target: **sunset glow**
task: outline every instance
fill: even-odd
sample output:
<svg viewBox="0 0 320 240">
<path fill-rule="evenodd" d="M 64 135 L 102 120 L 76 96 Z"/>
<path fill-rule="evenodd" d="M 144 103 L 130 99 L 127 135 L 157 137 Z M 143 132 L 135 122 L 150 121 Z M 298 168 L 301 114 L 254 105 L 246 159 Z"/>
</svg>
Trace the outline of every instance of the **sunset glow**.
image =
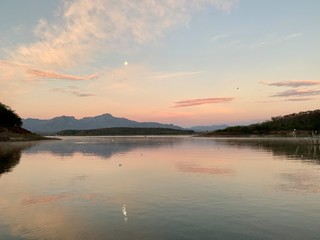
<svg viewBox="0 0 320 240">
<path fill-rule="evenodd" d="M 142 0 L 134 3 L 128 0 L 112 1 L 108 0 L 22 1 L 13 0 L 2 2 L 0 9 L 2 19 L 0 27 L 0 101 L 14 109 L 23 118 L 35 118 L 46 119 L 63 115 L 79 118 L 109 113 L 115 116 L 128 118 L 138 121 L 153 121 L 176 124 L 185 127 L 196 125 L 237 124 L 265 121 L 275 116 L 319 108 L 320 98 L 320 28 L 319 1 L 285 1 L 209 0 L 154 1 Z"/>
</svg>

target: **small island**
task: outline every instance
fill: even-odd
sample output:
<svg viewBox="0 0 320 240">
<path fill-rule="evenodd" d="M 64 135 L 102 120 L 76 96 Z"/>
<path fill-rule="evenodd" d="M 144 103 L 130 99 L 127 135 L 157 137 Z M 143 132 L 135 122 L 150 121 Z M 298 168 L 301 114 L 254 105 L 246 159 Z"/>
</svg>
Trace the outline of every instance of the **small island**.
<svg viewBox="0 0 320 240">
<path fill-rule="evenodd" d="M 36 134 L 35 134 L 23 128 L 22 127 L 22 120 L 19 115 L 14 112 L 10 107 L 0 102 L 0 142 L 4 142 L 25 141 L 32 141 L 43 140 L 50 139 Z"/>
</svg>

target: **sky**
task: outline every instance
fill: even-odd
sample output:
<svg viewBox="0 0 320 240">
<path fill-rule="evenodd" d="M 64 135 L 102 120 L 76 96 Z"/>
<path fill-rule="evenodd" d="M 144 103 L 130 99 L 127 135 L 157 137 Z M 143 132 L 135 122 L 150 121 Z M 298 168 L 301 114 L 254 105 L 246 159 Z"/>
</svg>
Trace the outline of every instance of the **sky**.
<svg viewBox="0 0 320 240">
<path fill-rule="evenodd" d="M 64 115 L 79 118 L 109 113 L 117 117 L 123 117 L 138 121 L 153 121 L 176 124 L 185 127 L 200 125 L 227 124 L 232 125 L 265 121 L 272 117 L 298 112 L 320 109 L 320 1 L 316 0 L 119 0 L 1 0 L 0 7 L 0 101 L 13 109 L 23 118 L 35 118 L 46 119 Z"/>
</svg>

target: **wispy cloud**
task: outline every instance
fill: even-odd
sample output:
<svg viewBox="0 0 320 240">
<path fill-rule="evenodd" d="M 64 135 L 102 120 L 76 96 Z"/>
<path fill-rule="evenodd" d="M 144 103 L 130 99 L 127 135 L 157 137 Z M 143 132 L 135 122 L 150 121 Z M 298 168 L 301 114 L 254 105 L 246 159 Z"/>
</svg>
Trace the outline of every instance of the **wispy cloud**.
<svg viewBox="0 0 320 240">
<path fill-rule="evenodd" d="M 173 78 L 189 76 L 196 75 L 203 73 L 203 71 L 189 71 L 185 72 L 179 72 L 163 73 L 155 73 L 152 77 L 156 79 L 164 79 Z"/>
<path fill-rule="evenodd" d="M 35 77 L 42 78 L 52 79 L 56 79 L 75 80 L 86 80 L 95 79 L 99 77 L 96 74 L 81 76 L 70 75 L 57 73 L 53 72 L 45 71 L 34 69 L 29 69 L 28 68 L 27 73 Z"/>
<path fill-rule="evenodd" d="M 252 48 L 259 48 L 264 46 L 268 44 L 268 42 L 266 41 L 261 41 L 259 42 L 254 44 L 249 47 Z"/>
<path fill-rule="evenodd" d="M 286 101 L 293 102 L 308 101 L 314 100 L 314 98 L 290 98 L 285 100 Z"/>
<path fill-rule="evenodd" d="M 271 96 L 274 97 L 283 97 L 300 96 L 309 96 L 320 95 L 320 90 L 300 89 L 292 89 L 294 90 L 289 90 L 277 93 L 277 94 Z"/>
<path fill-rule="evenodd" d="M 229 102 L 235 99 L 231 97 L 225 97 L 223 98 L 212 98 L 194 99 L 183 100 L 175 102 L 174 103 L 174 107 L 176 108 L 194 106 L 206 104 L 213 104 Z"/>
<path fill-rule="evenodd" d="M 77 97 L 87 97 L 96 96 L 93 94 L 80 92 L 77 87 L 71 86 L 67 87 L 69 88 L 56 88 L 50 90 L 54 92 L 66 93 L 64 94 L 69 94 L 73 95 Z"/>
<path fill-rule="evenodd" d="M 234 39 L 236 40 L 232 40 L 228 42 L 227 42 L 222 46 L 221 47 L 225 49 L 228 48 L 238 47 L 242 45 L 241 42 L 242 44 L 242 40 L 240 39 Z"/>
<path fill-rule="evenodd" d="M 293 98 L 288 98 L 283 101 L 290 102 L 307 101 L 314 100 L 314 98 L 304 98 L 307 96 L 311 96 L 320 95 L 320 90 L 316 88 L 314 89 L 300 88 L 303 87 L 307 87 L 320 85 L 320 81 L 318 80 L 298 80 L 296 81 L 283 81 L 275 82 L 269 83 L 271 82 L 260 81 L 260 83 L 269 86 L 283 87 L 287 87 L 292 88 L 292 89 L 276 93 L 276 94 L 270 96 L 273 97 L 295 97 Z"/>
<path fill-rule="evenodd" d="M 285 42 L 294 38 L 296 38 L 302 36 L 302 33 L 292 33 L 294 34 L 289 34 L 278 39 L 280 40 L 277 41 L 281 42 Z"/>
<path fill-rule="evenodd" d="M 93 94 L 81 93 L 73 91 L 72 93 L 71 91 L 72 94 L 78 97 L 87 97 L 96 96 Z"/>
<path fill-rule="evenodd" d="M 189 22 L 194 12 L 200 11 L 206 7 L 212 7 L 227 12 L 231 10 L 239 0 L 183 0 L 175 1 L 169 0 L 157 1 L 143 0 L 139 1 L 121 0 L 116 1 L 110 0 L 72 0 L 65 2 L 64 6 L 58 15 L 58 19 L 50 22 L 44 19 L 40 20 L 34 31 L 37 40 L 33 43 L 29 44 L 22 44 L 8 55 L 8 59 L 17 62 L 24 63 L 41 68 L 57 68 L 74 67 L 81 63 L 90 61 L 95 54 L 101 52 L 101 49 L 108 50 L 120 49 L 126 46 L 132 46 L 132 44 L 143 44 L 152 41 L 161 36 L 168 30 L 178 26 L 186 26 Z"/>
<path fill-rule="evenodd" d="M 269 86 L 276 86 L 283 87 L 281 86 L 291 87 L 296 88 L 294 87 L 309 86 L 320 85 L 320 81 L 318 80 L 302 80 L 298 81 L 283 81 L 270 83 L 264 82 L 260 82 Z"/>
<path fill-rule="evenodd" d="M 29 67 L 28 65 L 11 62 L 5 61 L 1 61 L 0 59 L 0 68 L 13 70 L 18 69 L 22 71 L 22 72 L 26 74 L 28 79 L 32 78 L 53 79 L 75 80 L 85 80 L 96 79 L 98 76 L 96 74 L 81 76 L 71 75 L 67 74 L 63 74 L 51 71 L 46 71 Z"/>
<path fill-rule="evenodd" d="M 227 34 L 218 34 L 213 36 L 212 36 L 210 40 L 212 42 L 213 42 L 223 39 L 227 38 L 230 36 Z"/>
<path fill-rule="evenodd" d="M 302 36 L 304 35 L 301 33 L 292 33 L 290 34 L 285 35 L 281 34 L 274 34 L 268 35 L 262 38 L 259 42 L 249 45 L 248 47 L 253 49 L 258 48 L 260 48 L 266 46 L 281 44 L 283 43 Z"/>
<path fill-rule="evenodd" d="M 26 90 L 32 87 L 30 83 L 24 80 L 29 79 L 51 79 L 84 80 L 94 79 L 97 75 L 78 76 L 63 74 L 84 67 L 90 69 L 91 65 L 99 56 L 119 52 L 128 52 L 132 49 L 155 41 L 163 36 L 168 31 L 178 27 L 186 27 L 191 20 L 194 13 L 201 11 L 206 8 L 214 8 L 224 12 L 229 12 L 240 0 L 181 0 L 177 1 L 169 0 L 154 1 L 150 0 L 133 1 L 129 0 L 69 0 L 59 2 L 63 3 L 52 19 L 40 19 L 33 30 L 34 40 L 30 43 L 20 43 L 14 48 L 3 49 L 0 59 L 0 82 L 1 86 L 0 91 L 1 96 L 11 97 L 17 93 L 17 85 Z M 94 71 L 100 72 L 101 68 Z"/>
</svg>

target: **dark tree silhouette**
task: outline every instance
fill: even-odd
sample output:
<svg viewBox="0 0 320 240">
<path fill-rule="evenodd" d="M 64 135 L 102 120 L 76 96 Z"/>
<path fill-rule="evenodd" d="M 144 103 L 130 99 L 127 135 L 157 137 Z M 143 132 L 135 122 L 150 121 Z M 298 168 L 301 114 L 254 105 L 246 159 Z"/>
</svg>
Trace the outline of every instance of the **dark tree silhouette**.
<svg viewBox="0 0 320 240">
<path fill-rule="evenodd" d="M 270 121 L 266 121 L 262 123 L 253 124 L 246 126 L 238 126 L 230 127 L 220 130 L 215 131 L 216 133 L 237 134 L 268 134 L 273 132 L 290 131 L 292 132 L 296 130 L 299 131 L 315 131 L 320 132 L 320 110 L 318 110 L 295 113 L 283 116 L 272 117 Z"/>
<path fill-rule="evenodd" d="M 22 125 L 22 119 L 8 106 L 0 102 L 0 127 L 21 127 Z"/>
</svg>

